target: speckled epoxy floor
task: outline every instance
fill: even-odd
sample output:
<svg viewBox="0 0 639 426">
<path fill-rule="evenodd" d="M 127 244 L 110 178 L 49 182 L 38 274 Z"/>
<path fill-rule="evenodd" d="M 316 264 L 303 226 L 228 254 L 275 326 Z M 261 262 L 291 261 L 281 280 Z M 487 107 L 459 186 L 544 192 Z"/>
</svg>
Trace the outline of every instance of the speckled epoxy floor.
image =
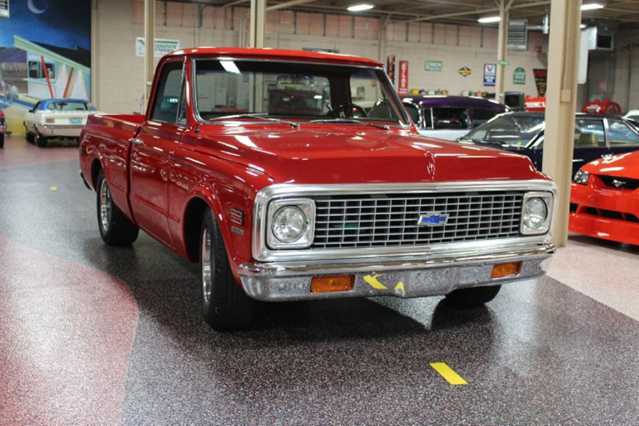
<svg viewBox="0 0 639 426">
<path fill-rule="evenodd" d="M 602 270 L 606 264 L 586 250 L 587 241 L 576 238 L 560 256 L 549 278 L 506 286 L 495 300 L 482 309 L 454 310 L 439 298 L 405 300 L 373 299 L 262 305 L 253 328 L 242 332 L 216 333 L 200 320 L 197 270 L 143 234 L 130 250 L 103 246 L 96 229 L 94 195 L 81 184 L 77 174 L 77 148 L 63 146 L 40 151 L 13 137 L 0 157 L 0 250 L 5 266 L 0 271 L 0 328 L 13 339 L 0 339 L 0 424 L 183 424 L 409 424 L 413 423 L 478 424 L 636 424 L 639 411 L 639 323 L 614 302 L 594 300 L 585 289 L 573 290 L 572 274 L 560 273 L 577 262 Z M 605 246 L 606 256 L 617 259 L 608 290 L 614 292 L 614 277 L 623 276 L 629 283 L 623 293 L 632 297 L 639 263 L 635 249 Z M 453 387 L 428 365 L 437 361 L 446 362 L 469 383 Z M 45 316 L 36 314 L 52 290 L 58 291 L 64 308 Z M 24 152 L 39 162 L 11 167 L 11 152 Z M 23 291 L 24 282 L 40 286 L 36 292 Z M 65 333 L 42 333 L 57 326 Z M 56 269 L 41 266 L 56 262 Z"/>
</svg>

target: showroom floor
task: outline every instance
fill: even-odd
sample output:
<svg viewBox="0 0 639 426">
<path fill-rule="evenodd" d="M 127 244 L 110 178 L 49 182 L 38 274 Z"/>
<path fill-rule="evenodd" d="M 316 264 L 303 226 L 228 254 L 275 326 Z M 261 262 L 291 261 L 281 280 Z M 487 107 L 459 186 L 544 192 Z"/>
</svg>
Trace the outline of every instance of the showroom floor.
<svg viewBox="0 0 639 426">
<path fill-rule="evenodd" d="M 495 300 L 481 309 L 454 310 L 439 298 L 358 300 L 262 305 L 254 326 L 245 332 L 220 333 L 210 330 L 200 318 L 197 270 L 143 234 L 132 248 L 105 247 L 97 231 L 94 194 L 85 188 L 78 177 L 77 148 L 71 144 L 39 149 L 14 136 L 0 153 L 0 424 L 156 424 L 181 423 L 252 424 L 328 424 L 489 423 L 636 424 L 639 410 L 639 249 L 576 236 L 556 255 L 549 277 L 505 287 Z M 467 381 L 467 385 L 452 386 L 430 366 L 430 362 L 444 362 Z"/>
</svg>

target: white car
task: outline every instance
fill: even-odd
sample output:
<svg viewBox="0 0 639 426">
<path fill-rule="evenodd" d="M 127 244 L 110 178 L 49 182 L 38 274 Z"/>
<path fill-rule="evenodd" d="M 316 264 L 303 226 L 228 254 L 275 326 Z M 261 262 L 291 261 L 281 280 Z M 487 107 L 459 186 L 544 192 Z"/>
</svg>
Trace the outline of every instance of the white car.
<svg viewBox="0 0 639 426">
<path fill-rule="evenodd" d="M 627 119 L 639 124 L 639 110 L 630 110 L 627 114 L 622 117 L 626 119 Z"/>
<path fill-rule="evenodd" d="M 30 111 L 25 114 L 23 119 L 26 132 L 26 138 L 28 142 L 34 143 L 40 147 L 46 147 L 50 138 L 79 138 L 81 131 L 86 124 L 89 115 L 95 113 L 96 110 L 91 103 L 86 100 L 76 99 L 45 99 L 37 103 Z"/>
</svg>

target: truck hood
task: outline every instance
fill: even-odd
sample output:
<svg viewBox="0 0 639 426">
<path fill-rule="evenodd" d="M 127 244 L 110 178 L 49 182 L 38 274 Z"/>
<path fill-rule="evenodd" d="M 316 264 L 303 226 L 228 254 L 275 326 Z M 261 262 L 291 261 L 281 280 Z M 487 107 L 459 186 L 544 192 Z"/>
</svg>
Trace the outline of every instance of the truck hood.
<svg viewBox="0 0 639 426">
<path fill-rule="evenodd" d="M 639 151 L 636 152 L 621 154 L 599 159 L 585 165 L 582 169 L 592 174 L 612 176 L 633 179 L 639 179 Z"/>
<path fill-rule="evenodd" d="M 198 150 L 255 168 L 269 175 L 278 183 L 320 184 L 341 183 L 391 183 L 478 180 L 511 180 L 546 179 L 545 175 L 538 172 L 527 157 L 503 151 L 422 137 L 416 131 L 394 129 L 389 131 L 357 125 L 330 125 L 303 124 L 298 128 L 271 124 L 267 126 L 250 124 L 233 126 L 202 126 Z"/>
</svg>

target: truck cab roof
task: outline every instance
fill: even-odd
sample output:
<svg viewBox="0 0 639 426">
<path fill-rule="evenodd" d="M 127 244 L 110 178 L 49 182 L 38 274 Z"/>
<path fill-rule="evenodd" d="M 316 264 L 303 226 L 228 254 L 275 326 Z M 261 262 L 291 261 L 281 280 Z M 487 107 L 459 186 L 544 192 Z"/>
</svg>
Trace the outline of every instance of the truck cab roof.
<svg viewBox="0 0 639 426">
<path fill-rule="evenodd" d="M 310 51 L 304 51 L 264 48 L 213 47 L 199 47 L 197 48 L 181 49 L 168 54 L 164 57 L 186 56 L 229 57 L 235 58 L 258 59 L 269 59 L 290 60 L 312 62 L 341 63 L 351 65 L 382 67 L 380 62 L 367 58 L 341 54 Z"/>
</svg>

